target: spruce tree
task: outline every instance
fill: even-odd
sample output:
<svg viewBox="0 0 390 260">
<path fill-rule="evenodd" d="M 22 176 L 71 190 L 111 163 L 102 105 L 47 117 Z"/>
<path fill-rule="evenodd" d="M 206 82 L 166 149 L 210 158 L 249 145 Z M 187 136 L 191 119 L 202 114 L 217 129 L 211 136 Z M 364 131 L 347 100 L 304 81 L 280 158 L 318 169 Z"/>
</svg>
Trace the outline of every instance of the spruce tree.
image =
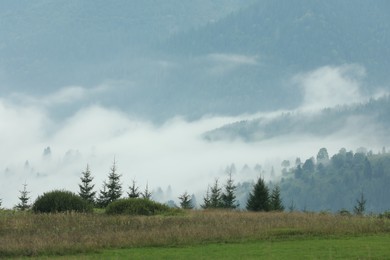
<svg viewBox="0 0 390 260">
<path fill-rule="evenodd" d="M 225 186 L 225 190 L 221 197 L 222 203 L 224 208 L 233 209 L 237 208 L 238 207 L 238 203 L 236 201 L 236 197 L 235 192 L 237 187 L 235 186 L 233 181 L 232 178 L 232 174 L 233 173 L 229 172 L 229 177 Z"/>
<path fill-rule="evenodd" d="M 150 191 L 149 192 L 148 184 L 147 182 L 146 187 L 143 193 L 142 192 L 142 197 L 145 199 L 149 200 L 151 199 L 151 195 L 152 195 Z"/>
<path fill-rule="evenodd" d="M 104 181 L 103 188 L 103 190 L 100 190 L 99 198 L 98 199 L 98 203 L 101 207 L 105 207 L 110 203 L 117 200 L 121 197 L 122 193 L 122 184 L 120 183 L 120 179 L 121 175 L 117 173 L 116 162 L 114 159 L 113 165 L 110 170 L 110 172 L 108 176 L 108 182 Z"/>
<path fill-rule="evenodd" d="M 206 193 L 205 198 L 204 196 L 203 201 L 204 203 L 200 206 L 204 209 L 207 209 L 211 207 L 210 189 L 210 187 L 208 187 Z"/>
<path fill-rule="evenodd" d="M 96 198 L 96 203 L 98 207 L 103 208 L 108 207 L 106 206 L 110 203 L 107 188 L 107 184 L 104 180 L 103 184 L 103 188 L 99 191 L 99 195 L 97 199 Z"/>
<path fill-rule="evenodd" d="M 284 209 L 284 207 L 281 200 L 280 190 L 279 186 L 275 186 L 271 193 L 270 200 L 270 210 L 275 211 L 283 211 Z"/>
<path fill-rule="evenodd" d="M 355 214 L 360 216 L 364 214 L 365 210 L 366 200 L 364 196 L 364 194 L 362 191 L 360 198 L 356 200 L 356 205 L 354 207 L 354 212 Z"/>
<path fill-rule="evenodd" d="M 134 179 L 132 182 L 132 186 L 129 186 L 129 192 L 127 192 L 129 198 L 139 198 L 139 197 L 141 193 L 139 191 L 139 187 L 136 186 L 136 183 Z"/>
<path fill-rule="evenodd" d="M 20 196 L 18 197 L 20 201 L 15 207 L 17 209 L 23 211 L 28 209 L 32 206 L 28 203 L 30 199 L 29 195 L 28 197 L 29 192 L 27 190 L 27 183 L 23 184 L 23 189 L 24 190 L 20 191 Z"/>
<path fill-rule="evenodd" d="M 180 204 L 181 208 L 186 209 L 192 209 L 193 207 L 191 196 L 192 195 L 189 195 L 186 191 L 185 193 L 178 197 L 180 201 Z"/>
<path fill-rule="evenodd" d="M 262 178 L 258 178 L 258 182 L 254 185 L 253 190 L 249 195 L 249 198 L 247 202 L 246 209 L 250 211 L 269 211 L 269 192 L 268 188 L 265 184 L 264 180 Z"/>
<path fill-rule="evenodd" d="M 79 184 L 79 189 L 80 189 L 79 193 L 78 193 L 80 197 L 89 202 L 92 204 L 96 203 L 95 202 L 95 199 L 96 191 L 93 191 L 93 189 L 95 185 L 92 185 L 91 182 L 93 181 L 93 177 L 91 175 L 90 168 L 89 170 L 89 165 L 87 165 L 85 170 L 80 178 L 81 180 L 81 184 Z"/>
<path fill-rule="evenodd" d="M 221 190 L 222 190 L 219 186 L 218 179 L 216 179 L 214 184 L 210 189 L 211 194 L 210 195 L 210 207 L 213 208 L 221 208 L 223 207 L 222 196 Z"/>
</svg>

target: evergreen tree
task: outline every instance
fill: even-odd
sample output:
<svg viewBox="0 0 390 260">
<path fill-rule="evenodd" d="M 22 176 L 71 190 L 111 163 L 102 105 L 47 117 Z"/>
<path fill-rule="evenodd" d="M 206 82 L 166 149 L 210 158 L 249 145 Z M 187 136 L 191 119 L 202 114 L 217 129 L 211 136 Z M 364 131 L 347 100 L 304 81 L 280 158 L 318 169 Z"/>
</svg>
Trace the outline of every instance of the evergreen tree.
<svg viewBox="0 0 390 260">
<path fill-rule="evenodd" d="M 148 184 L 147 182 L 146 187 L 143 193 L 142 192 L 142 196 L 145 200 L 146 199 L 150 200 L 152 195 L 150 191 L 149 192 Z"/>
<path fill-rule="evenodd" d="M 98 203 L 101 207 L 105 207 L 110 203 L 120 198 L 122 194 L 122 184 L 120 183 L 120 179 L 121 175 L 117 173 L 116 163 L 114 159 L 113 165 L 110 170 L 110 172 L 108 176 L 108 182 L 105 181 L 103 185 L 103 190 L 100 190 L 99 198 L 98 199 Z"/>
<path fill-rule="evenodd" d="M 224 208 L 233 209 L 237 208 L 239 206 L 236 200 L 236 197 L 235 192 L 237 188 L 234 184 L 233 180 L 232 179 L 232 174 L 233 173 L 229 172 L 229 177 L 225 186 L 225 190 L 221 197 L 222 203 Z"/>
<path fill-rule="evenodd" d="M 88 164 L 84 172 L 82 172 L 81 180 L 81 184 L 79 184 L 79 189 L 80 189 L 79 193 L 78 193 L 80 197 L 89 202 L 92 204 L 96 203 L 95 202 L 95 199 L 96 191 L 93 191 L 93 189 L 95 185 L 92 185 L 91 183 L 93 180 L 93 176 L 92 178 L 90 170 Z"/>
<path fill-rule="evenodd" d="M 24 190 L 20 191 L 20 196 L 18 197 L 20 201 L 15 207 L 17 209 L 23 211 L 28 209 L 32 206 L 28 203 L 30 199 L 30 197 L 28 195 L 30 192 L 27 191 L 27 184 L 25 184 L 23 185 L 23 189 Z"/>
<path fill-rule="evenodd" d="M 107 184 L 104 180 L 103 186 L 104 187 L 100 190 L 99 195 L 96 201 L 97 206 L 101 208 L 104 208 L 110 203 L 107 188 Z"/>
<path fill-rule="evenodd" d="M 253 191 L 249 194 L 249 198 L 247 202 L 246 209 L 250 211 L 269 211 L 269 192 L 268 188 L 265 184 L 263 179 L 262 178 L 258 178 L 258 180 L 254 187 L 253 186 Z"/>
<path fill-rule="evenodd" d="M 180 204 L 181 208 L 186 209 L 192 209 L 193 207 L 191 196 L 192 195 L 189 195 L 186 191 L 185 193 L 178 197 L 180 201 Z"/>
<path fill-rule="evenodd" d="M 210 207 L 213 208 L 221 208 L 223 207 L 222 196 L 222 192 L 221 194 L 222 189 L 220 188 L 218 183 L 218 179 L 216 179 L 214 184 L 210 189 L 211 194 L 210 195 Z"/>
<path fill-rule="evenodd" d="M 114 201 L 120 198 L 122 194 L 122 184 L 120 183 L 120 179 L 121 175 L 117 173 L 116 163 L 114 159 L 113 165 L 111 168 L 111 170 L 108 177 L 107 190 L 109 199 L 109 203 L 110 202 Z"/>
<path fill-rule="evenodd" d="M 363 193 L 362 191 L 360 198 L 356 200 L 356 205 L 354 207 L 354 212 L 355 214 L 360 216 L 364 214 L 365 210 L 366 199 L 365 198 Z"/>
<path fill-rule="evenodd" d="M 284 209 L 284 207 L 281 200 L 280 190 L 279 186 L 275 186 L 271 193 L 270 200 L 270 210 L 277 211 L 283 211 Z"/>
<path fill-rule="evenodd" d="M 205 202 L 200 206 L 204 209 L 212 208 L 211 207 L 211 202 L 210 191 L 210 187 L 208 187 L 206 192 L 206 196 L 203 198 L 203 202 Z"/>
<path fill-rule="evenodd" d="M 133 186 L 129 186 L 129 191 L 131 191 L 127 193 L 129 198 L 139 198 L 140 194 L 139 189 L 140 188 L 136 186 L 136 184 L 135 180 L 133 180 L 132 185 Z"/>
</svg>

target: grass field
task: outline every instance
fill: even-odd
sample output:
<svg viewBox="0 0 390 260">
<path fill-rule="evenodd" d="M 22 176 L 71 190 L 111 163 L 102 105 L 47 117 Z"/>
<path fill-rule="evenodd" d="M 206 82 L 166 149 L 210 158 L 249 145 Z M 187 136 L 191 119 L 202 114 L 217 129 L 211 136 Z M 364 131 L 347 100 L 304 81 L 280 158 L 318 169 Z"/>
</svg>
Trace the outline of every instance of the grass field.
<svg viewBox="0 0 390 260">
<path fill-rule="evenodd" d="M 234 258 L 238 256 L 248 258 L 261 256 L 271 259 L 295 258 L 300 259 L 321 258 L 325 259 L 344 258 L 380 259 L 390 255 L 390 220 L 373 216 L 367 217 L 343 216 L 328 214 L 300 213 L 263 213 L 216 211 L 193 211 L 173 216 L 134 217 L 126 216 L 110 216 L 103 214 L 35 214 L 6 211 L 0 213 L 0 257 L 10 257 L 37 256 L 42 259 L 61 255 L 68 259 L 74 255 L 74 259 L 115 258 L 163 258 Z"/>
<path fill-rule="evenodd" d="M 377 235 L 358 237 L 351 237 L 320 239 L 322 238 L 310 239 L 268 240 L 251 241 L 239 243 L 216 243 L 192 246 L 174 247 L 150 247 L 126 249 L 106 250 L 100 253 L 84 254 L 70 256 L 58 257 L 58 259 L 390 259 L 390 234 Z"/>
</svg>

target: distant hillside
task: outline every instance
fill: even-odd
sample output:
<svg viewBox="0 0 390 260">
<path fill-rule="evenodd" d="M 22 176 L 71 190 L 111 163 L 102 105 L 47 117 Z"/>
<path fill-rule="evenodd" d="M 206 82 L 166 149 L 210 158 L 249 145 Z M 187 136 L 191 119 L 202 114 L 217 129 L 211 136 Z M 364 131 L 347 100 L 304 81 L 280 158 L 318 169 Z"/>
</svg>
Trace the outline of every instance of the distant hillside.
<svg viewBox="0 0 390 260">
<path fill-rule="evenodd" d="M 317 69 L 323 65 L 338 66 L 351 63 L 360 65 L 367 70 L 364 87 L 366 92 L 373 93 L 378 87 L 389 88 L 390 75 L 387 71 L 390 65 L 390 3 L 385 0 L 370 1 L 362 0 L 329 1 L 309 0 L 249 0 L 243 1 L 225 0 L 209 1 L 205 0 L 183 1 L 176 0 L 158 1 L 153 0 L 137 1 L 98 1 L 59 0 L 15 1 L 8 0 L 0 2 L 0 32 L 2 39 L 0 46 L 0 89 L 3 93 L 20 92 L 36 95 L 53 92 L 65 86 L 80 85 L 88 88 L 106 84 L 112 87 L 111 91 L 88 101 L 120 109 L 148 119 L 164 120 L 179 114 L 193 120 L 206 114 L 233 115 L 280 109 L 294 109 L 302 103 L 302 94 L 290 81 L 295 75 Z"/>
<path fill-rule="evenodd" d="M 208 132 L 203 135 L 205 139 L 211 141 L 240 139 L 249 142 L 254 142 L 287 135 L 306 135 L 322 137 L 329 136 L 340 131 L 351 128 L 350 123 L 357 129 L 361 127 L 366 128 L 371 125 L 376 127 L 376 133 L 381 136 L 385 137 L 387 131 L 390 127 L 390 97 L 386 96 L 376 100 L 371 100 L 367 103 L 348 106 L 342 106 L 334 108 L 328 108 L 316 113 L 302 112 L 294 112 L 284 113 L 278 116 L 270 118 L 264 117 L 246 121 L 236 122 Z"/>
</svg>

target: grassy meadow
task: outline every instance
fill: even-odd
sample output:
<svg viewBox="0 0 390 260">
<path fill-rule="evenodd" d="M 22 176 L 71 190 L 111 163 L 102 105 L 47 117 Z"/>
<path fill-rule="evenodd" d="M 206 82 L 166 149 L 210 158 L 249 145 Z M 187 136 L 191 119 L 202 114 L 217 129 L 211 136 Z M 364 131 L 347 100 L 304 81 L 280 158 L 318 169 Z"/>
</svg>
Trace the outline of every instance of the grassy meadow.
<svg viewBox="0 0 390 260">
<path fill-rule="evenodd" d="M 250 254 L 254 257 L 269 253 L 268 258 L 283 258 L 282 254 L 284 251 L 287 257 L 306 253 L 307 258 L 316 251 L 325 253 L 321 257 L 332 258 L 335 252 L 350 253 L 350 257 L 355 258 L 360 251 L 363 258 L 390 256 L 390 219 L 373 216 L 362 217 L 315 213 L 260 213 L 229 211 L 211 211 L 189 211 L 170 216 L 142 216 L 108 215 L 100 213 L 86 214 L 77 213 L 37 214 L 26 212 L 2 211 L 0 215 L 0 257 L 25 257 L 37 256 L 41 258 L 59 256 L 79 258 L 107 258 L 111 257 L 118 258 L 134 254 L 134 258 L 155 254 L 159 256 L 186 258 L 186 254 L 200 258 L 212 257 L 214 252 L 223 258 L 229 252 L 229 256 Z M 197 255 L 196 252 L 204 255 Z"/>
</svg>

